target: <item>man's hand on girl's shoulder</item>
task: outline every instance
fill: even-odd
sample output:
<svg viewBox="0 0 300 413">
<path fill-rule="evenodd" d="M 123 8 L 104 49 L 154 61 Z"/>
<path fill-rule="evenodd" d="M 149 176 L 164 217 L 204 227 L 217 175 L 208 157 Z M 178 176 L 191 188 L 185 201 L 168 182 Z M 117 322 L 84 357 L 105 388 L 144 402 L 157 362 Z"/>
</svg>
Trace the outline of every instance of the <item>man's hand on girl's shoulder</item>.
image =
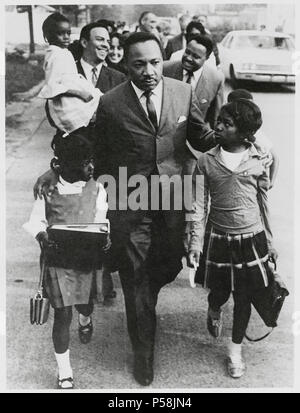
<svg viewBox="0 0 300 413">
<path fill-rule="evenodd" d="M 57 185 L 58 177 L 57 175 L 51 168 L 38 178 L 33 188 L 34 199 L 38 199 L 37 198 L 43 199 L 43 195 L 50 195 L 50 193 L 54 190 L 56 183 Z"/>
<path fill-rule="evenodd" d="M 271 152 L 267 148 L 256 141 L 253 144 L 255 147 L 260 156 L 260 159 L 263 160 L 263 164 L 265 168 L 269 168 L 272 165 L 273 161 L 273 157 Z"/>
</svg>

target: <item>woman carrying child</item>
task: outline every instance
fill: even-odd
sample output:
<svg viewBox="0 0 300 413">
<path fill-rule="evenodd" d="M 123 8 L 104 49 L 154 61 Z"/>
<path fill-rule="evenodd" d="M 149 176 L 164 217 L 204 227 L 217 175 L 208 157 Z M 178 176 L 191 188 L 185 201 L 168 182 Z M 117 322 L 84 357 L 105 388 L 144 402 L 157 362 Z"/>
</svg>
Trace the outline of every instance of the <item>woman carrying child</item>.
<svg viewBox="0 0 300 413">
<path fill-rule="evenodd" d="M 61 389 L 70 389 L 74 388 L 73 375 L 69 355 L 70 327 L 72 316 L 72 308 L 74 304 L 79 314 L 79 338 L 84 343 L 89 342 L 93 331 L 93 326 L 91 316 L 93 309 L 93 299 L 96 294 L 96 269 L 102 267 L 103 261 L 103 254 L 109 247 L 109 239 L 103 248 L 99 247 L 87 249 L 82 245 L 76 246 L 75 240 L 62 249 L 57 249 L 49 239 L 47 230 L 48 226 L 56 224 L 81 224 L 106 221 L 107 204 L 106 200 L 107 196 L 106 192 L 102 185 L 93 179 L 94 166 L 93 165 L 91 144 L 85 135 L 78 132 L 73 132 L 66 138 L 56 136 L 53 143 L 55 157 L 55 168 L 59 173 L 58 182 L 51 194 L 44 196 L 44 200 L 36 199 L 29 222 L 24 225 L 25 229 L 37 239 L 41 246 L 46 268 L 44 280 L 44 289 L 54 310 L 53 341 L 58 368 L 57 387 Z"/>
<path fill-rule="evenodd" d="M 267 192 L 270 183 L 264 160 L 253 145 L 254 135 L 262 124 L 261 112 L 257 105 L 251 100 L 241 98 L 225 105 L 221 109 L 215 130 L 218 145 L 206 153 L 200 155 L 194 175 L 194 199 L 192 212 L 187 214 L 188 227 L 190 235 L 188 255 L 188 263 L 190 267 L 200 264 L 195 279 L 209 289 L 207 325 L 209 333 L 216 338 L 220 336 L 222 325 L 222 305 L 226 303 L 232 292 L 234 302 L 232 335 L 227 362 L 228 374 L 235 379 L 241 377 L 245 371 L 245 363 L 242 356 L 241 346 L 251 314 L 251 298 L 259 288 L 267 288 L 270 271 L 268 264 L 269 259 L 276 260 L 277 254 L 272 245 L 272 234 L 270 228 L 267 203 Z M 208 214 L 208 202 L 210 196 L 210 206 Z"/>
</svg>

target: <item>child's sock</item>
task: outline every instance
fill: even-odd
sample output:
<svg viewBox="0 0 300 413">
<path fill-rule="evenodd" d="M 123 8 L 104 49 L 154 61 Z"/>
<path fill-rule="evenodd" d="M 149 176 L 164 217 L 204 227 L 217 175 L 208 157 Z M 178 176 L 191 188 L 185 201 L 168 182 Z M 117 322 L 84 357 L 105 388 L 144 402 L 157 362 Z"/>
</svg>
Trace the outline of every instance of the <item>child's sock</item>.
<svg viewBox="0 0 300 413">
<path fill-rule="evenodd" d="M 71 377 L 72 379 L 73 375 L 73 372 L 70 363 L 69 353 L 69 349 L 64 353 L 60 353 L 62 354 L 55 353 L 55 355 L 58 367 L 59 375 L 59 379 L 60 379 Z"/>
<path fill-rule="evenodd" d="M 89 324 L 91 320 L 89 315 L 88 317 L 87 315 L 87 317 L 79 313 L 79 321 L 80 325 L 84 327 L 85 326 Z"/>
<path fill-rule="evenodd" d="M 239 361 L 242 357 L 242 351 L 241 353 L 242 348 L 242 344 L 238 344 L 234 343 L 231 341 L 229 345 L 229 356 L 231 359 L 235 359 L 235 360 L 239 359 Z"/>
</svg>

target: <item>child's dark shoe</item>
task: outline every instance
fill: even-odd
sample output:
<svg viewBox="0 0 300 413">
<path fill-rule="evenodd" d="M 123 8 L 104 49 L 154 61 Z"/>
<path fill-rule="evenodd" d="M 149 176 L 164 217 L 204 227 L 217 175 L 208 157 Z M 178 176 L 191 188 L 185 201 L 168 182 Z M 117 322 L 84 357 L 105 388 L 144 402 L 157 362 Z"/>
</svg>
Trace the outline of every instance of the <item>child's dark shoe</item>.
<svg viewBox="0 0 300 413">
<path fill-rule="evenodd" d="M 216 338 L 220 337 L 222 329 L 222 312 L 221 310 L 217 311 L 213 311 L 210 307 L 208 310 L 207 319 L 207 328 L 210 334 L 215 338 Z"/>
<path fill-rule="evenodd" d="M 93 328 L 92 319 L 90 319 L 90 323 L 85 326 L 82 326 L 79 321 L 78 324 L 78 332 L 81 343 L 85 344 L 90 343 L 93 332 Z"/>
</svg>

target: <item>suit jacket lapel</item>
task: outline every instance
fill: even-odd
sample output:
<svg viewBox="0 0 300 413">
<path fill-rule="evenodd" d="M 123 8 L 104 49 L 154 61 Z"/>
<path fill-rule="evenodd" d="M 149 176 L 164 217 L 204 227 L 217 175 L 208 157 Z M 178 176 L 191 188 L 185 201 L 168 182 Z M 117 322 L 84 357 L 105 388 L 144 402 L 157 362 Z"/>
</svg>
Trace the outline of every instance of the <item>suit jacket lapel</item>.
<svg viewBox="0 0 300 413">
<path fill-rule="evenodd" d="M 111 89 L 111 79 L 109 71 L 106 66 L 103 65 L 101 69 L 101 71 L 97 81 L 96 88 L 98 88 L 104 93 L 105 93 Z"/>
<path fill-rule="evenodd" d="M 207 73 L 205 64 L 204 64 L 202 73 L 198 81 L 196 86 L 195 93 L 199 101 L 199 96 L 201 96 L 201 98 L 205 98 L 209 89 L 208 87 L 207 89 L 208 84 L 207 79 Z"/>
<path fill-rule="evenodd" d="M 141 104 L 132 86 L 130 81 L 128 79 L 128 81 L 125 85 L 125 93 L 129 98 L 126 103 L 127 103 L 129 109 L 131 109 L 133 113 L 137 115 L 141 118 L 143 119 L 146 128 L 150 129 L 151 133 L 153 133 L 154 127 L 150 121 Z"/>
<path fill-rule="evenodd" d="M 169 84 L 167 78 L 163 77 L 163 86 L 162 101 L 161 114 L 159 124 L 158 132 L 160 132 L 167 118 L 169 109 L 171 103 L 172 91 L 169 86 Z"/>
<path fill-rule="evenodd" d="M 78 73 L 84 76 L 85 77 L 86 77 L 85 73 L 82 67 L 80 60 L 79 60 L 76 62 Z"/>
</svg>

